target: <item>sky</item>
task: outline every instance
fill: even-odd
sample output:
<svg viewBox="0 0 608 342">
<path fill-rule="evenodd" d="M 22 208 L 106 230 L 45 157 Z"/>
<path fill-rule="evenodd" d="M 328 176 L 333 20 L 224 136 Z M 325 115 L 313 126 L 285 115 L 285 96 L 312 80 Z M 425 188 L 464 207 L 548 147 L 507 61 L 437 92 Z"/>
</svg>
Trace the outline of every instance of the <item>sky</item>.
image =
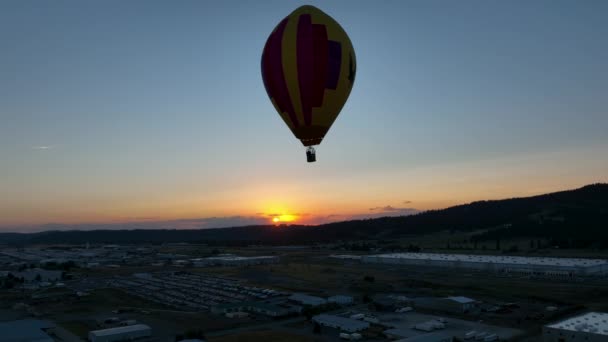
<svg viewBox="0 0 608 342">
<path fill-rule="evenodd" d="M 0 231 L 34 231 L 49 228 L 146 227 L 209 228 L 280 221 L 310 224 L 353 218 L 405 214 L 480 200 L 526 196 L 608 181 L 608 26 L 606 1 L 519 0 L 509 1 L 442 1 L 438 0 L 378 1 L 194 1 L 64 1 L 3 0 L 0 5 Z M 282 18 L 302 4 L 313 4 L 337 20 L 350 36 L 357 56 L 357 78 L 348 101 L 317 152 L 317 163 L 306 163 L 304 150 L 274 110 L 261 81 L 260 58 L 267 37 Z"/>
</svg>

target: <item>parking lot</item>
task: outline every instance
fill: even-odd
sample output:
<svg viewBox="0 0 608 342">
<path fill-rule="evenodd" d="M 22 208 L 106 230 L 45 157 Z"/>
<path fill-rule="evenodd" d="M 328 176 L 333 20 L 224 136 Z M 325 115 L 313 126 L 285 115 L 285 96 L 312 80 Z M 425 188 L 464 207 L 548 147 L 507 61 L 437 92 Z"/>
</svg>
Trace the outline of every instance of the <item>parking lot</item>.
<svg viewBox="0 0 608 342">
<path fill-rule="evenodd" d="M 267 299 L 287 295 L 289 294 L 271 289 L 247 286 L 236 280 L 214 276 L 188 273 L 184 272 L 174 273 L 156 273 L 113 278 L 108 284 L 112 287 L 119 288 L 129 293 L 152 301 L 183 310 L 194 311 L 209 311 L 214 305 Z"/>
<path fill-rule="evenodd" d="M 485 332 L 489 335 L 496 334 L 502 340 L 508 340 L 522 333 L 522 331 L 516 329 L 508 328 L 485 324 L 481 322 L 468 321 L 454 318 L 446 317 L 445 328 L 437 330 L 448 335 L 463 338 L 468 331 Z M 415 325 L 419 324 L 440 318 L 440 316 L 428 315 L 415 312 L 409 312 L 405 313 L 375 313 L 381 324 L 406 331 L 409 335 L 403 337 L 411 337 L 420 335 L 426 332 L 420 331 L 413 328 Z"/>
</svg>

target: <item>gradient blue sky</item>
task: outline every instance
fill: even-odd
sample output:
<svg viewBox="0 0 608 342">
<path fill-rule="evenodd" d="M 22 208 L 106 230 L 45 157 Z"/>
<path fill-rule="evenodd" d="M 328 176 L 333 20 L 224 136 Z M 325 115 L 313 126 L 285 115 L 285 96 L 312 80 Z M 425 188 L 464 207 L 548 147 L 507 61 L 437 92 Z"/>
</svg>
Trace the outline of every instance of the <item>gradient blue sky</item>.
<svg viewBox="0 0 608 342">
<path fill-rule="evenodd" d="M 411 207 L 422 210 L 482 199 L 530 195 L 608 180 L 608 33 L 608 1 L 141 1 L 4 1 L 0 5 L 0 224 L 6 231 L 46 223 L 111 223 L 192 219 L 218 226 L 264 221 L 276 214 L 297 216 L 299 221 L 313 223 L 337 218 L 406 212 Z M 346 29 L 356 50 L 358 63 L 357 79 L 347 104 L 318 151 L 318 163 L 306 164 L 303 148 L 275 112 L 265 92 L 260 75 L 260 54 L 268 34 L 281 19 L 303 3 L 315 5 L 336 19 Z"/>
</svg>

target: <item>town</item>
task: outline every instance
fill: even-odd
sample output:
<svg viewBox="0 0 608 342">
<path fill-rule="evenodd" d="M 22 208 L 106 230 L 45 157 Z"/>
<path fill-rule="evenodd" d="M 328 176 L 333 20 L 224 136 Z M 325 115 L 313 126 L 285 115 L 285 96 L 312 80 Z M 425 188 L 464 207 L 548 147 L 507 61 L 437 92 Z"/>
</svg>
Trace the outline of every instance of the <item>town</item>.
<svg viewBox="0 0 608 342">
<path fill-rule="evenodd" d="M 0 335 L 23 341 L 192 341 L 228 341 L 232 338 L 305 341 L 361 340 L 366 341 L 573 341 L 586 338 L 595 342 L 608 338 L 608 316 L 600 300 L 608 283 L 608 260 L 601 259 L 422 252 L 344 254 L 336 245 L 227 247 L 182 243 L 155 245 L 86 245 L 35 246 L 18 248 L 6 246 L 0 251 L 0 270 L 2 305 L 0 309 Z"/>
</svg>

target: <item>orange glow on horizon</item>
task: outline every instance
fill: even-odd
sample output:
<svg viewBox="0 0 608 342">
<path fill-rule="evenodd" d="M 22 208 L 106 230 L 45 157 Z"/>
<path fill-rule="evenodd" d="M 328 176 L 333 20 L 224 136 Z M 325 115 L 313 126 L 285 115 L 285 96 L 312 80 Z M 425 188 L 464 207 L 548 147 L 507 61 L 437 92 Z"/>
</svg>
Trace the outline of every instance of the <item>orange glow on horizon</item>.
<svg viewBox="0 0 608 342">
<path fill-rule="evenodd" d="M 273 217 L 272 218 L 272 222 L 277 223 L 286 223 L 293 222 L 297 220 L 297 216 L 296 215 L 286 214 L 280 214 L 282 215 L 277 215 Z"/>
</svg>

